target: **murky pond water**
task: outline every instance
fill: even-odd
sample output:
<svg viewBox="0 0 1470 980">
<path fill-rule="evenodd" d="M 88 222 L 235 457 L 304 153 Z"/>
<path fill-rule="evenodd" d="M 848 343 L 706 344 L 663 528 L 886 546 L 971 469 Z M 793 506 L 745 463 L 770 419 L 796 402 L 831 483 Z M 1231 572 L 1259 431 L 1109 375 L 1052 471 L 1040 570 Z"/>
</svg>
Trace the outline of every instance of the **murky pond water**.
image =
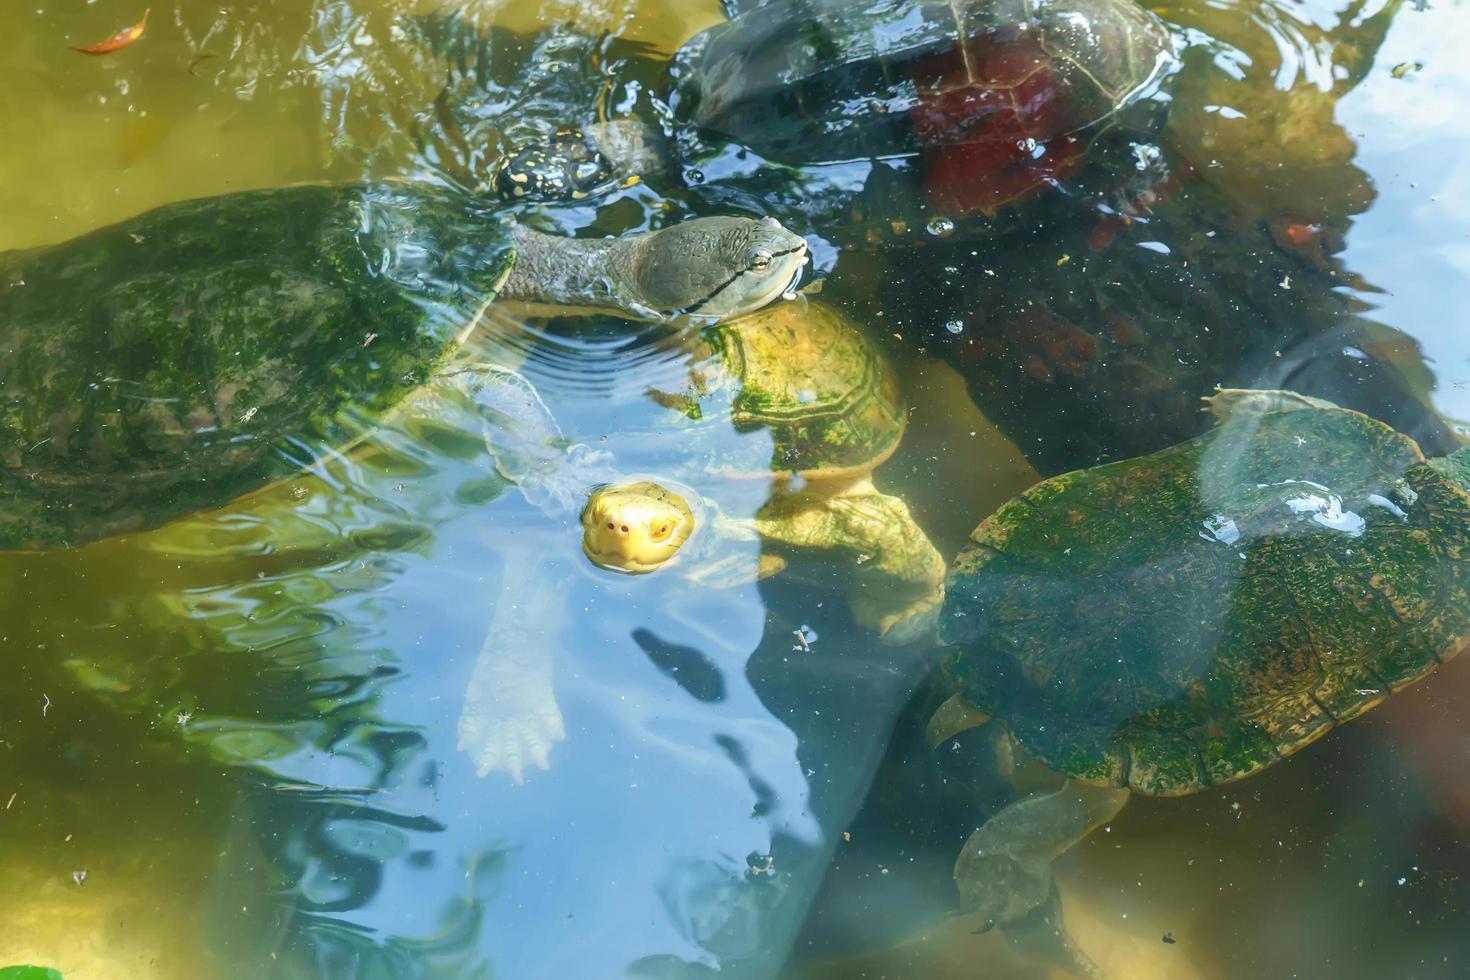
<svg viewBox="0 0 1470 980">
<path fill-rule="evenodd" d="M 1174 797 L 1141 794 L 1056 860 L 1038 916 L 997 929 L 961 907 L 952 870 L 971 833 L 1011 802 L 1051 795 L 1060 779 L 1030 754 L 1023 718 L 966 729 L 929 749 L 923 726 L 943 694 L 933 633 L 880 639 L 875 624 L 914 599 L 852 510 L 841 539 L 820 529 L 802 549 L 739 527 L 802 492 L 765 472 L 797 468 L 783 424 L 735 425 L 730 364 L 794 373 L 792 411 L 820 402 L 833 351 L 886 377 L 897 417 L 863 416 L 858 434 L 908 426 L 873 476 L 949 563 L 978 523 L 1041 478 L 1166 450 L 1206 431 L 1199 400 L 1217 386 L 1292 390 L 1370 414 L 1442 457 L 1470 437 L 1470 332 L 1459 308 L 1470 257 L 1463 5 L 1196 0 L 1151 5 L 1179 49 L 1162 129 L 1124 152 L 1127 196 L 1029 212 L 1035 220 L 987 238 L 962 225 L 894 228 L 868 196 L 860 247 L 812 218 L 824 199 L 885 178 L 878 163 L 814 168 L 786 184 L 730 149 L 581 202 L 515 208 L 524 224 L 584 239 L 654 229 L 700 214 L 772 214 L 809 238 L 822 289 L 778 306 L 771 339 L 594 317 L 522 318 L 493 308 L 467 346 L 474 360 L 516 372 L 505 397 L 531 394 L 488 422 L 451 398 L 437 414 L 397 414 L 344 454 L 325 443 L 301 450 L 317 465 L 193 500 L 179 519 L 72 547 L 0 552 L 0 964 L 45 964 L 70 977 L 1014 977 L 1461 976 L 1468 970 L 1470 663 L 1455 660 L 1249 779 Z M 400 178 L 482 190 L 506 149 L 558 126 L 660 111 L 668 59 L 726 13 L 712 0 L 436 3 L 282 1 L 235 8 L 182 0 L 150 10 L 143 38 L 103 56 L 75 52 L 144 16 L 113 1 L 10 9 L 0 43 L 0 252 L 50 246 L 180 200 L 312 182 Z M 1049 615 L 1008 636 L 1049 638 L 1065 664 L 1095 664 L 1135 624 L 1219 650 L 1269 618 L 1274 595 L 1308 596 L 1282 635 L 1251 640 L 1270 668 L 1242 670 L 1253 725 L 1267 726 L 1303 668 L 1330 674 L 1354 623 L 1395 652 L 1464 615 L 1459 539 L 1439 509 L 1412 561 L 1391 534 L 1429 508 L 1423 485 L 1345 490 L 1373 449 L 1340 433 L 1282 478 L 1233 483 L 1265 434 L 1226 426 L 1173 483 L 1133 470 L 1134 498 L 1106 492 L 1044 531 Z M 611 474 L 671 480 L 693 500 L 702 534 L 673 567 L 634 577 L 597 569 L 583 556 L 578 495 Z M 1164 538 L 1167 492 L 1197 477 L 1199 502 L 1231 501 L 1185 527 L 1188 546 L 1247 552 L 1269 522 L 1246 512 L 1265 494 L 1281 540 L 1304 540 L 1302 581 L 1281 570 L 1279 591 L 1226 562 L 1192 574 L 1134 549 Z M 531 677 L 553 692 L 563 737 L 515 758 L 476 753 L 500 695 Z M 54 348 L 0 321 L 0 392 L 8 412 Z M 1057 667 L 1057 686 L 1085 686 L 1082 708 L 1056 722 L 1113 724 L 1105 671 Z M 4 448 L 6 530 L 23 518 L 40 441 Z M 1389 549 L 1361 578 L 1391 602 L 1355 605 L 1340 575 L 1355 547 Z M 1187 735 L 1205 774 L 1225 707 Z M 1099 572 L 1080 572 L 1087 548 L 1129 520 Z M 0 256 L 1 290 L 24 290 L 29 259 Z M 95 348 L 96 379 L 117 382 L 127 350 Z M 1001 593 L 993 632 L 1033 612 Z M 259 408 L 239 400 L 221 425 L 250 424 Z M 363 319 L 361 349 L 391 343 Z M 1237 590 L 1225 613 L 1198 597 Z M 1360 683 L 1398 688 L 1410 672 Z"/>
</svg>

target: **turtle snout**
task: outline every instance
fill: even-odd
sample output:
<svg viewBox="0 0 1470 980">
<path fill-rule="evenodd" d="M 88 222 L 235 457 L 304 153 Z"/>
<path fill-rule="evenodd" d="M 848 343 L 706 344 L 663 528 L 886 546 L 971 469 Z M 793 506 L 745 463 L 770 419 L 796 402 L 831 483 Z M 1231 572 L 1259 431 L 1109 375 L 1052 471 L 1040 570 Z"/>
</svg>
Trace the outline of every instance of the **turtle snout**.
<svg viewBox="0 0 1470 980">
<path fill-rule="evenodd" d="M 583 546 L 585 554 L 597 565 L 613 570 L 637 574 L 652 571 L 664 564 L 677 553 L 692 529 L 692 516 L 685 502 L 676 495 L 666 495 L 653 484 L 639 483 L 629 487 L 605 487 L 596 492 L 583 515 Z M 650 488 L 658 492 L 650 495 Z"/>
</svg>

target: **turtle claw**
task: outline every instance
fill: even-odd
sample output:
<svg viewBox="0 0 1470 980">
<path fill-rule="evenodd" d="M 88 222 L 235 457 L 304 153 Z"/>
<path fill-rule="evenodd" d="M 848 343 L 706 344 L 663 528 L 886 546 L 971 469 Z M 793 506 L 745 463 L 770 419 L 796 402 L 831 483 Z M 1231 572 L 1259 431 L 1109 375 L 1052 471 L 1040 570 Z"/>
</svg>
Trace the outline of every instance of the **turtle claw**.
<svg viewBox="0 0 1470 980">
<path fill-rule="evenodd" d="M 882 644 L 900 646 L 923 640 L 927 640 L 937 635 L 940 606 L 939 600 L 926 600 L 900 613 L 882 617 L 878 624 Z"/>
<path fill-rule="evenodd" d="M 472 720 L 468 714 L 461 719 L 458 748 L 469 755 L 476 768 L 477 775 L 482 778 L 495 771 L 504 771 L 517 784 L 523 783 L 526 770 L 530 765 L 544 771 L 549 769 L 550 752 L 555 743 L 565 739 L 565 725 L 561 714 L 554 701 L 548 699 L 542 703 L 515 707 L 503 703 L 492 713 L 478 713 Z"/>
</svg>

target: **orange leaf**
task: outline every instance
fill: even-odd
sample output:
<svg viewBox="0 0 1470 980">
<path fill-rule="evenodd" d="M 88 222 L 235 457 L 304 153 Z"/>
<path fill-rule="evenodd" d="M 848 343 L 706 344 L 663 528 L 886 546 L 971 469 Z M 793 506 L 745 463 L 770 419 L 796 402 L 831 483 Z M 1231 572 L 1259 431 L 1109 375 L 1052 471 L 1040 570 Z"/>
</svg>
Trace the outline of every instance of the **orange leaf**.
<svg viewBox="0 0 1470 980">
<path fill-rule="evenodd" d="M 82 47 L 76 47 L 72 50 L 89 55 L 104 55 L 124 48 L 139 40 L 144 35 L 150 9 L 146 10 L 142 18 L 138 23 L 126 28 L 99 42 Z"/>
</svg>

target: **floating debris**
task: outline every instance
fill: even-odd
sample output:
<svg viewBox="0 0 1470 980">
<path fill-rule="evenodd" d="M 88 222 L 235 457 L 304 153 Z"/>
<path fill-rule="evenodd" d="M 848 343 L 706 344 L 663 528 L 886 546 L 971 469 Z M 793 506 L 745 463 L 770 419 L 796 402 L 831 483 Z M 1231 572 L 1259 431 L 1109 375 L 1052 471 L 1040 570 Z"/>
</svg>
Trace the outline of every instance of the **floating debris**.
<svg viewBox="0 0 1470 980">
<path fill-rule="evenodd" d="M 74 870 L 71 874 L 71 878 L 77 886 L 81 886 L 88 876 L 88 870 Z"/>
<path fill-rule="evenodd" d="M 1177 940 L 1172 936 L 1172 932 L 1165 932 L 1162 937 L 1162 943 L 1171 945 L 1176 944 Z"/>
<path fill-rule="evenodd" d="M 1402 79 L 1408 75 L 1422 70 L 1424 66 L 1422 62 L 1415 60 L 1402 62 L 1394 66 L 1390 72 L 1391 76 L 1396 79 Z"/>
<path fill-rule="evenodd" d="M 811 644 L 815 642 L 818 638 L 818 634 L 808 626 L 804 624 L 792 632 L 796 638 L 797 642 L 792 649 L 801 652 L 808 653 L 812 650 Z"/>
<path fill-rule="evenodd" d="M 90 45 L 72 48 L 77 52 L 89 55 L 96 56 L 108 54 L 129 46 L 139 40 L 145 33 L 147 21 L 151 9 L 145 9 L 144 15 L 136 24 L 119 31 L 103 40 Z"/>
</svg>

